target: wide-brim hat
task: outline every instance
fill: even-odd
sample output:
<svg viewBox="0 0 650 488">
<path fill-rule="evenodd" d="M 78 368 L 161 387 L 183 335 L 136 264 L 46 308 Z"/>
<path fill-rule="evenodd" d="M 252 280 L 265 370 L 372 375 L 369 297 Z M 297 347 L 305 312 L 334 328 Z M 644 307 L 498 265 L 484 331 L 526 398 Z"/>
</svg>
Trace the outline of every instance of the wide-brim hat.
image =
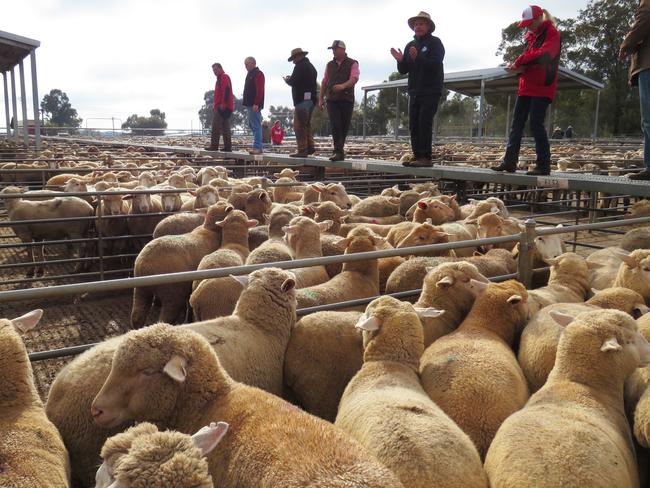
<svg viewBox="0 0 650 488">
<path fill-rule="evenodd" d="M 419 19 L 428 21 L 430 23 L 431 27 L 430 32 L 433 32 L 435 29 L 435 24 L 432 20 L 430 15 L 426 12 L 420 10 L 419 14 L 408 19 L 408 24 L 409 26 L 413 31 L 414 27 L 415 21 Z"/>
<path fill-rule="evenodd" d="M 292 50 L 291 53 L 290 57 L 288 59 L 289 62 L 293 61 L 294 57 L 301 54 L 303 55 L 307 55 L 309 53 L 306 51 L 304 51 L 300 48 L 296 48 Z"/>
<path fill-rule="evenodd" d="M 518 24 L 518 28 L 523 28 L 528 26 L 533 23 L 534 20 L 543 15 L 543 9 L 538 6 L 534 5 L 529 5 L 522 13 L 522 20 Z"/>
</svg>

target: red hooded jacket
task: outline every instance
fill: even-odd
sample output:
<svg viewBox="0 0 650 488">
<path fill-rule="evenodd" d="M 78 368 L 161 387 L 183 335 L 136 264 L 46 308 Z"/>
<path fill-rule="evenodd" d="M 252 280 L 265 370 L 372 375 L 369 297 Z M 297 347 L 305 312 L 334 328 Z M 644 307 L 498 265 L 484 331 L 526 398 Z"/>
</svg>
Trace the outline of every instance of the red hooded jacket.
<svg viewBox="0 0 650 488">
<path fill-rule="evenodd" d="M 223 73 L 217 77 L 214 93 L 214 102 L 213 109 L 216 110 L 223 105 L 228 110 L 231 112 L 234 110 L 234 100 L 230 78 L 227 74 Z"/>
<path fill-rule="evenodd" d="M 518 96 L 545 97 L 554 99 L 557 88 L 557 82 L 561 44 L 560 34 L 552 22 L 545 20 L 535 32 L 528 31 L 525 38 L 528 45 L 525 51 L 514 63 L 515 68 L 524 67 L 524 72 L 520 74 Z"/>
</svg>

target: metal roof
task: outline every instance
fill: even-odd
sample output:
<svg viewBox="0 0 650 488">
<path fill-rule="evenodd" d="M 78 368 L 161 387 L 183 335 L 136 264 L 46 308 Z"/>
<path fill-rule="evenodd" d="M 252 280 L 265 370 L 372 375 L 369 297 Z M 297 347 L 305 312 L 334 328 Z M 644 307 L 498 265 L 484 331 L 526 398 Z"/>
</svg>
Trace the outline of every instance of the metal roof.
<svg viewBox="0 0 650 488">
<path fill-rule="evenodd" d="M 507 71 L 502 67 L 491 68 L 445 73 L 444 80 L 444 87 L 467 96 L 479 96 L 481 92 L 481 81 L 485 84 L 485 94 L 504 93 L 512 93 L 518 90 L 518 75 Z M 587 88 L 599 90 L 603 88 L 603 84 L 564 67 L 560 67 L 558 77 L 558 89 L 582 89 Z M 369 91 L 407 86 L 407 79 L 401 79 L 363 87 L 363 91 Z"/>
<path fill-rule="evenodd" d="M 0 30 L 0 72 L 4 72 L 13 68 L 23 59 L 29 55 L 31 51 L 40 46 L 40 41 L 35 40 L 6 32 Z"/>
</svg>

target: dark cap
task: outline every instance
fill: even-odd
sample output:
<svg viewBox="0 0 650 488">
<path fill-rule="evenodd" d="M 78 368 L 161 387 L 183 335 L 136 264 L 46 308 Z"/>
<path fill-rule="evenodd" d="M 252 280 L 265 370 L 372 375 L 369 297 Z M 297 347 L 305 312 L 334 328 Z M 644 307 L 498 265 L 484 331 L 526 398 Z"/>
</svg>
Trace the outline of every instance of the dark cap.
<svg viewBox="0 0 650 488">
<path fill-rule="evenodd" d="M 340 40 L 335 40 L 329 48 L 328 46 L 328 49 L 332 49 L 339 48 L 346 49 L 346 46 L 344 42 Z"/>
</svg>

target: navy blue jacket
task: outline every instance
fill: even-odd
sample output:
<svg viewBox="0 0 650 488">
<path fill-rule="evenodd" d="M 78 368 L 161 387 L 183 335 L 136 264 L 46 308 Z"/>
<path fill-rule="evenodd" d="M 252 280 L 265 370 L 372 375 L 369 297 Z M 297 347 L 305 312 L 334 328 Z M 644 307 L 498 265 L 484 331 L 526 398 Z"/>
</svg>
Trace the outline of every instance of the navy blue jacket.
<svg viewBox="0 0 650 488">
<path fill-rule="evenodd" d="M 404 56 L 402 62 L 398 62 L 397 67 L 400 74 L 408 74 L 408 92 L 410 96 L 425 95 L 437 95 L 441 94 L 443 86 L 444 74 L 443 61 L 445 53 L 445 49 L 440 39 L 430 34 L 427 34 L 420 39 L 416 37 L 410 42 L 406 46 L 403 52 Z M 409 54 L 409 50 L 411 46 L 415 46 L 418 52 L 416 59 L 412 60 Z"/>
</svg>

